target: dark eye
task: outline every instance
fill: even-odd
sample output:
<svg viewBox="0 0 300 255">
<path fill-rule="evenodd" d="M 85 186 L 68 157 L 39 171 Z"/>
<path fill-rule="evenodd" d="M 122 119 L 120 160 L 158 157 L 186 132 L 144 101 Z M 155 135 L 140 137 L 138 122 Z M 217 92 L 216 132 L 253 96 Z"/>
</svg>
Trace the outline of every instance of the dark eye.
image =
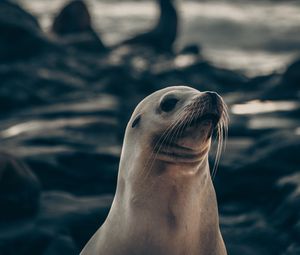
<svg viewBox="0 0 300 255">
<path fill-rule="evenodd" d="M 132 123 L 132 128 L 133 128 L 140 122 L 141 118 L 141 117 L 139 114 Z"/>
<path fill-rule="evenodd" d="M 167 98 L 163 99 L 163 100 L 160 105 L 161 110 L 165 112 L 169 112 L 173 110 L 174 109 L 176 105 L 179 100 L 177 98 L 171 97 L 172 98 Z"/>
</svg>

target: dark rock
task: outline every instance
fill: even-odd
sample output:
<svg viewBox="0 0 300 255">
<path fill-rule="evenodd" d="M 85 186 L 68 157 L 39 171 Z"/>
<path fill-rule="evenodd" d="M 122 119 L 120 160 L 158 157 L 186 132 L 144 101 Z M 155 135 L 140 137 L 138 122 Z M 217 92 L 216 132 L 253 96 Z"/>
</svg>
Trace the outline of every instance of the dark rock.
<svg viewBox="0 0 300 255">
<path fill-rule="evenodd" d="M 246 89 L 255 93 L 259 92 L 261 93 L 255 97 L 257 97 L 261 99 L 272 99 L 274 95 L 268 95 L 268 93 L 270 94 L 272 90 L 276 89 L 280 84 L 282 76 L 281 75 L 276 73 L 271 74 L 264 75 L 251 78 L 250 78 L 246 86 Z"/>
<path fill-rule="evenodd" d="M 49 190 L 54 190 L 56 189 L 70 191 L 74 194 L 97 194 L 110 193 L 114 192 L 117 178 L 117 173 L 119 157 L 108 154 L 100 154 L 86 151 L 84 152 L 68 152 L 64 153 L 62 152 L 51 155 L 43 155 L 39 157 L 28 157 L 26 161 L 37 175 L 43 184 L 44 189 Z"/>
<path fill-rule="evenodd" d="M 235 244 L 229 244 L 225 247 L 227 248 L 227 252 L 232 255 L 241 255 L 239 254 L 248 255 L 258 255 L 257 250 L 257 249 L 247 246 L 249 245 Z"/>
<path fill-rule="evenodd" d="M 207 90 L 211 90 L 216 91 L 220 93 L 224 93 L 233 91 L 242 90 L 244 85 L 246 84 L 248 80 L 246 76 L 232 71 L 216 67 L 209 63 L 205 61 L 201 60 L 197 60 L 191 64 L 180 67 L 173 66 L 169 64 L 167 69 L 160 68 L 159 72 L 155 74 L 156 78 L 160 84 L 173 85 L 189 84 L 191 86 L 202 91 Z"/>
<path fill-rule="evenodd" d="M 293 132 L 289 131 L 275 132 L 257 141 L 248 149 L 244 153 L 244 157 L 238 158 L 242 155 L 238 155 L 236 159 L 232 159 L 233 166 L 229 166 L 225 169 L 219 171 L 220 179 L 227 178 L 227 185 L 218 185 L 218 189 L 221 188 L 218 193 L 221 199 L 224 201 L 231 197 L 235 196 L 235 200 L 246 201 L 249 203 L 254 203 L 266 205 L 271 207 L 278 203 L 278 198 L 274 195 L 276 191 L 276 187 L 275 185 L 278 179 L 295 172 L 300 164 L 299 157 L 295 156 L 300 154 L 300 137 Z M 236 174 L 244 176 L 237 181 L 234 177 Z M 239 193 L 235 193 L 238 189 Z"/>
<path fill-rule="evenodd" d="M 200 55 L 201 51 L 201 47 L 199 45 L 195 44 L 190 44 L 192 45 L 188 45 L 183 48 L 179 53 L 180 54 L 187 54 Z"/>
<path fill-rule="evenodd" d="M 243 151 L 231 156 L 230 162 L 226 163 L 225 168 L 219 170 L 216 183 L 217 193 L 220 201 L 221 215 L 230 215 L 234 220 L 229 221 L 221 217 L 223 225 L 225 241 L 227 238 L 228 250 L 229 254 L 296 254 L 299 247 L 297 236 L 299 236 L 299 175 L 298 171 L 300 163 L 298 158 L 300 137 L 292 130 L 274 132 L 255 141 Z M 255 219 L 250 220 L 251 212 L 260 216 Z M 230 148 L 233 144 L 230 144 L 228 149 L 232 154 L 235 151 Z M 231 202 L 235 205 L 227 208 L 221 205 L 230 205 Z M 226 185 L 222 185 L 219 181 L 226 182 Z M 251 225 L 246 221 L 255 223 Z M 271 244 L 276 241 L 276 245 Z"/>
<path fill-rule="evenodd" d="M 299 87 L 300 81 L 300 60 L 296 60 L 296 61 L 290 64 L 287 68 L 283 75 L 274 74 L 269 76 L 270 77 L 267 81 L 263 81 L 255 79 L 256 81 L 256 87 L 262 90 L 259 97 L 262 99 L 271 99 L 275 100 L 292 99 L 300 99 L 300 85 Z"/>
<path fill-rule="evenodd" d="M 0 249 L 1 255 L 12 255 L 16 254 L 21 255 L 25 255 L 29 254 L 34 255 L 41 255 L 46 249 L 48 245 L 55 237 L 53 234 L 46 230 L 41 228 L 37 228 L 33 225 L 31 228 L 27 228 L 24 232 L 19 231 L 18 233 L 17 231 L 12 235 L 8 235 L 0 237 Z M 18 223 L 21 225 L 23 223 Z M 9 229 L 6 231 L 10 231 Z"/>
<path fill-rule="evenodd" d="M 8 110 L 19 109 L 26 107 L 45 104 L 49 103 L 50 101 L 54 102 L 62 99 L 66 100 L 66 96 L 77 92 L 79 88 L 83 90 L 86 85 L 85 81 L 81 79 L 78 75 L 72 74 L 65 72 L 32 66 L 27 64 L 23 65 L 10 67 L 6 66 L 0 69 L 0 75 L 2 82 L 0 88 L 0 101 L 1 111 L 7 112 Z"/>
<path fill-rule="evenodd" d="M 63 43 L 67 45 L 67 46 L 71 46 L 77 49 L 82 50 L 102 52 L 106 50 L 106 48 L 100 38 L 94 30 L 91 23 L 91 17 L 87 7 L 84 1 L 79 0 L 75 0 L 68 3 L 55 18 L 52 27 L 52 32 L 57 35 L 63 38 Z"/>
<path fill-rule="evenodd" d="M 45 50 L 49 48 L 51 45 L 41 30 L 39 25 L 36 19 L 32 15 L 28 13 L 16 4 L 9 1 L 0 1 L 0 34 L 1 32 L 0 41 L 0 62 L 7 62 L 25 59 L 30 58 L 36 56 L 41 53 Z"/>
<path fill-rule="evenodd" d="M 80 252 L 71 237 L 63 235 L 60 235 L 54 239 L 48 246 L 46 250 L 43 254 L 44 255 L 53 255 L 57 254 L 72 255 L 78 255 Z"/>
<path fill-rule="evenodd" d="M 43 194 L 41 205 L 41 212 L 39 218 L 40 224 L 47 227 L 48 231 L 52 231 L 54 233 L 67 233 L 75 242 L 80 251 L 86 243 L 105 220 L 110 208 L 113 196 L 76 197 L 64 192 L 48 192 Z M 68 243 L 71 244 L 70 240 L 69 238 Z"/>
<path fill-rule="evenodd" d="M 85 32 L 91 30 L 91 18 L 88 10 L 86 5 L 83 1 L 79 0 L 75 0 L 68 3 L 55 18 L 52 27 L 52 31 L 57 34 L 60 35 L 72 34 L 76 33 Z"/>
<path fill-rule="evenodd" d="M 31 216 L 35 214 L 39 208 L 40 189 L 40 185 L 38 180 L 35 176 L 25 164 L 19 160 L 5 153 L 0 153 L 0 208 L 1 206 L 0 215 L 0 221 L 8 219 L 13 219 L 26 217 Z"/>
<path fill-rule="evenodd" d="M 275 225 L 289 235 L 289 240 L 290 244 L 294 243 L 293 249 L 297 247 L 300 248 L 300 243 L 296 245 L 300 232 L 300 210 L 299 212 L 300 204 L 300 176 L 299 171 L 295 173 L 290 175 L 279 179 L 276 186 L 277 190 L 276 194 L 277 202 L 273 207 L 272 212 L 270 219 Z"/>
<path fill-rule="evenodd" d="M 103 44 L 99 37 L 94 31 L 89 31 L 91 32 L 78 33 L 80 34 L 67 35 L 63 36 L 63 38 L 62 43 L 66 46 L 73 48 L 77 50 L 80 50 L 88 52 L 97 52 L 99 53 L 104 52 L 107 50 L 105 46 Z"/>
<path fill-rule="evenodd" d="M 299 93 L 300 89 L 300 59 L 299 59 L 288 66 L 283 76 L 283 81 L 285 85 L 286 89 L 290 89 L 294 90 L 294 92 L 298 91 Z"/>
<path fill-rule="evenodd" d="M 42 194 L 41 199 L 41 205 L 38 215 L 34 218 L 10 223 L 6 222 L 0 224 L 0 254 L 3 255 L 42 255 L 55 255 L 60 254 L 73 255 L 78 254 L 86 243 L 97 229 L 104 221 L 107 215 L 112 202 L 112 196 L 84 197 L 76 197 L 64 192 L 47 192 Z"/>
<path fill-rule="evenodd" d="M 300 247 L 299 242 L 294 242 L 296 243 L 291 244 L 288 248 L 286 252 L 285 251 L 284 255 L 296 255 L 300 254 Z"/>
</svg>

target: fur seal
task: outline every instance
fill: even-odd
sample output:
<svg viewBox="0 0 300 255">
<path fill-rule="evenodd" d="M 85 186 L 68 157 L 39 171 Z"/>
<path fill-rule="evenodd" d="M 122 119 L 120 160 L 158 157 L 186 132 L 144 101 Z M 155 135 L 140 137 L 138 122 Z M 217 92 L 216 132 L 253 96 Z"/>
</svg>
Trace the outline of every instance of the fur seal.
<svg viewBox="0 0 300 255">
<path fill-rule="evenodd" d="M 226 249 L 220 231 L 216 196 L 210 175 L 208 157 L 213 129 L 217 129 L 221 140 L 227 126 L 227 113 L 225 104 L 220 96 L 213 92 L 202 92 L 186 86 L 174 86 L 157 91 L 141 101 L 134 111 L 127 126 L 121 155 L 116 193 L 107 219 L 83 249 L 80 255 L 142 255 L 226 255 Z"/>
<path fill-rule="evenodd" d="M 148 31 L 137 35 L 122 42 L 116 46 L 125 45 L 141 45 L 146 46 L 152 48 L 157 52 L 173 52 L 173 45 L 175 41 L 177 36 L 178 22 L 178 17 L 176 9 L 173 3 L 174 0 L 157 0 L 160 11 L 160 15 L 158 20 L 154 27 Z"/>
</svg>

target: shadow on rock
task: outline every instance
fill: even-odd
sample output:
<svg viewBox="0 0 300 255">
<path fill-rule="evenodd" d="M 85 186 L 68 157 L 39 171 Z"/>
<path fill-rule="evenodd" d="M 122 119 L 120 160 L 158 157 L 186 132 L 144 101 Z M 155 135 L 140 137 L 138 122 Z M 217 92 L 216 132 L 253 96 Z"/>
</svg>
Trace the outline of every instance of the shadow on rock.
<svg viewBox="0 0 300 255">
<path fill-rule="evenodd" d="M 39 208 L 40 190 L 41 189 L 40 184 L 37 178 L 25 164 L 21 161 L 8 154 L 1 152 L 0 157 L 0 222 L 9 219 L 9 220 L 18 219 L 26 217 L 32 216 L 37 213 Z"/>
<path fill-rule="evenodd" d="M 112 200 L 112 196 L 86 197 L 76 197 L 64 192 L 45 192 L 41 197 L 41 207 L 38 215 L 33 219 L 25 221 L 20 221 L 16 224 L 11 224 L 1 225 L 0 238 L 0 248 L 1 254 L 8 255 L 29 255 L 54 255 L 58 254 L 77 255 L 87 241 L 101 224 L 103 223 L 108 213 Z"/>
<path fill-rule="evenodd" d="M 0 29 L 1 33 L 0 42 L 0 62 L 11 62 L 19 60 L 22 60 L 34 57 L 40 54 L 45 51 L 55 47 L 46 37 L 42 31 L 35 17 L 34 17 L 16 4 L 9 1 L 0 1 Z"/>
</svg>

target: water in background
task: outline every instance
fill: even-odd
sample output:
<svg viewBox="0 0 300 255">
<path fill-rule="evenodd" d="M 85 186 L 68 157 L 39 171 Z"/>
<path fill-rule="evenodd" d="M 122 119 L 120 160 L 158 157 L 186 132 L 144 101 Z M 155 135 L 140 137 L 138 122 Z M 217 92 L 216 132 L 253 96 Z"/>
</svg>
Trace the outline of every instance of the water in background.
<svg viewBox="0 0 300 255">
<path fill-rule="evenodd" d="M 179 49 L 184 45 L 194 43 L 202 46 L 204 56 L 220 66 L 228 68 L 241 70 L 250 75 L 257 75 L 271 72 L 275 70 L 280 71 L 299 54 L 300 44 L 300 35 L 299 31 L 300 17 L 300 3 L 285 1 L 278 3 L 262 2 L 223 2 L 209 1 L 205 2 L 185 1 L 177 1 L 181 18 L 180 34 L 177 45 Z M 111 45 L 127 37 L 150 27 L 155 21 L 157 14 L 154 1 L 143 1 L 139 2 L 129 1 L 123 1 L 117 4 L 113 1 L 87 0 L 94 19 L 94 24 L 97 30 L 101 35 L 106 44 Z M 38 16 L 43 27 L 47 30 L 54 14 L 65 4 L 66 0 L 19 0 L 25 7 Z"/>
</svg>

